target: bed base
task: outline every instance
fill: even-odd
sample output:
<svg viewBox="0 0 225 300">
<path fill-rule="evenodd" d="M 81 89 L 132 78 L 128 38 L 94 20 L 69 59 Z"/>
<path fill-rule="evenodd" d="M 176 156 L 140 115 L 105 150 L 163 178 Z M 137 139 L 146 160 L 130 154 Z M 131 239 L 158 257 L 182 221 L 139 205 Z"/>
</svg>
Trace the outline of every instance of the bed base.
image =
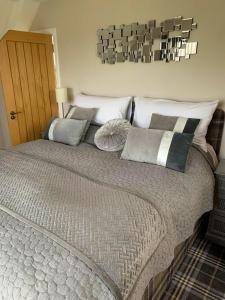
<svg viewBox="0 0 225 300">
<path fill-rule="evenodd" d="M 143 296 L 141 300 L 160 300 L 162 296 L 165 292 L 172 279 L 173 275 L 178 269 L 182 263 L 185 257 L 187 251 L 193 244 L 201 232 L 207 227 L 206 225 L 208 221 L 208 214 L 209 213 L 205 214 L 200 218 L 196 224 L 194 231 L 191 237 L 186 240 L 182 243 L 177 246 L 174 251 L 175 255 L 174 254 L 174 259 L 169 267 L 164 271 L 158 274 L 151 279 L 144 292 Z"/>
</svg>

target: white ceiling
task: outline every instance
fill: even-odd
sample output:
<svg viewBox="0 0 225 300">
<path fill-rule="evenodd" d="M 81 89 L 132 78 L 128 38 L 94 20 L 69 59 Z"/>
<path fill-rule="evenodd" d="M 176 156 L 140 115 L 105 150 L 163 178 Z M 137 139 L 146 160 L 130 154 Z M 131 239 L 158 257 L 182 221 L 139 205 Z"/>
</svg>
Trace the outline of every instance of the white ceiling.
<svg viewBox="0 0 225 300">
<path fill-rule="evenodd" d="M 40 4 L 43 0 L 0 0 L 0 37 L 2 37 L 7 31 L 11 29 L 28 31 L 37 12 Z"/>
</svg>

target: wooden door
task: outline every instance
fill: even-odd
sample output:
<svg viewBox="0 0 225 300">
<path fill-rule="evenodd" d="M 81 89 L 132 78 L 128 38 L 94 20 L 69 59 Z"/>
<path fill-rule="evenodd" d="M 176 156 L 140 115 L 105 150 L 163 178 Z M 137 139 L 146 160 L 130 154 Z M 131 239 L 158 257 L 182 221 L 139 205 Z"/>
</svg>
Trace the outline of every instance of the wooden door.
<svg viewBox="0 0 225 300">
<path fill-rule="evenodd" d="M 1 77 L 8 120 L 9 129 L 13 146 L 14 145 L 41 138 L 41 133 L 46 130 L 48 123 L 52 116 L 58 116 L 58 108 L 55 95 L 55 71 L 53 59 L 53 48 L 51 35 L 35 33 L 14 31 L 9 31 L 0 42 L 0 65 Z"/>
</svg>

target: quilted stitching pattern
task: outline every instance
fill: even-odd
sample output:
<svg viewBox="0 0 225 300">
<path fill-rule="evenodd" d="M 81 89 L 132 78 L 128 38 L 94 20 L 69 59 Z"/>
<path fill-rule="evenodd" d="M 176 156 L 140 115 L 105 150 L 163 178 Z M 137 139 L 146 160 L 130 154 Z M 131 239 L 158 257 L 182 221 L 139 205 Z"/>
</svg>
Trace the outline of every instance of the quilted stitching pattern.
<svg viewBox="0 0 225 300">
<path fill-rule="evenodd" d="M 44 300 L 85 300 L 89 299 L 94 300 L 116 300 L 100 279 L 81 261 L 67 250 L 44 235 L 0 210 L 0 217 L 1 221 L 0 226 L 0 300 L 29 300 L 33 299 Z"/>
<path fill-rule="evenodd" d="M 140 196 L 153 205 L 158 211 L 166 223 L 167 235 L 157 249 L 157 254 L 152 257 L 149 266 L 149 272 L 145 272 L 140 275 L 138 279 L 139 284 L 135 285 L 132 295 L 140 295 L 134 296 L 136 300 L 142 297 L 141 291 L 144 290 L 150 278 L 167 267 L 173 258 L 173 250 L 177 244 L 183 241 L 191 235 L 193 231 L 195 223 L 203 213 L 212 209 L 214 188 L 214 177 L 209 165 L 201 153 L 194 148 L 190 149 L 187 165 L 186 173 L 183 174 L 158 166 L 142 163 L 120 160 L 120 153 L 109 153 L 104 151 L 100 151 L 93 146 L 85 144 L 81 144 L 77 147 L 70 147 L 63 145 L 40 140 L 35 142 L 30 143 L 16 147 L 17 150 L 33 155 L 54 163 L 70 168 L 97 182 L 102 182 L 107 185 L 112 185 L 116 188 L 120 188 Z M 131 294 L 128 289 L 126 295 Z M 159 253 L 164 254 L 159 257 Z"/>
<path fill-rule="evenodd" d="M 95 147 L 84 143 L 77 147 L 71 147 L 46 141 L 40 140 L 38 141 L 18 146 L 17 150 L 39 157 L 66 167 L 79 172 L 83 175 L 96 181 L 102 182 L 126 190 L 139 196 L 153 205 L 165 219 L 167 226 L 172 230 L 176 230 L 178 243 L 192 234 L 194 224 L 201 215 L 212 208 L 212 203 L 214 191 L 214 176 L 208 163 L 199 151 L 193 148 L 190 149 L 186 170 L 184 174 L 158 166 L 149 164 L 129 161 L 119 159 L 121 153 L 109 153 L 104 151 L 100 151 Z"/>
<path fill-rule="evenodd" d="M 119 189 L 97 183 L 59 166 L 31 157 L 18 153 L 1 151 L 0 170 L 0 180 L 4 189 L 0 189 L 0 203 L 35 223 L 45 228 L 81 251 L 88 257 L 92 258 L 95 262 L 99 266 L 110 276 L 120 289 L 124 296 L 128 294 L 141 270 L 158 245 L 165 234 L 165 225 L 155 208 L 148 202 L 136 196 Z"/>
</svg>

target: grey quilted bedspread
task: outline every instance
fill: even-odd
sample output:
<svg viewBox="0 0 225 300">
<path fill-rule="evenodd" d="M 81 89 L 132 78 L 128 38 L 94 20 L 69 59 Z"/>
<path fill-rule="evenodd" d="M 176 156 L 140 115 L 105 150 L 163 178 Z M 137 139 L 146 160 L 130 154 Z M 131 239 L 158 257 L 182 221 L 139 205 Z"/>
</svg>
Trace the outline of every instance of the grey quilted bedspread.
<svg viewBox="0 0 225 300">
<path fill-rule="evenodd" d="M 103 152 L 90 145 L 82 144 L 76 148 L 47 141 L 40 140 L 15 147 L 10 150 L 0 150 L 0 293 L 3 299 L 124 299 L 140 299 L 141 292 L 147 281 L 158 272 L 167 267 L 173 258 L 173 250 L 176 245 L 191 235 L 195 223 L 202 214 L 212 208 L 214 180 L 210 167 L 199 151 L 193 148 L 190 153 L 187 172 L 184 174 L 153 165 L 120 160 L 119 153 Z"/>
</svg>

